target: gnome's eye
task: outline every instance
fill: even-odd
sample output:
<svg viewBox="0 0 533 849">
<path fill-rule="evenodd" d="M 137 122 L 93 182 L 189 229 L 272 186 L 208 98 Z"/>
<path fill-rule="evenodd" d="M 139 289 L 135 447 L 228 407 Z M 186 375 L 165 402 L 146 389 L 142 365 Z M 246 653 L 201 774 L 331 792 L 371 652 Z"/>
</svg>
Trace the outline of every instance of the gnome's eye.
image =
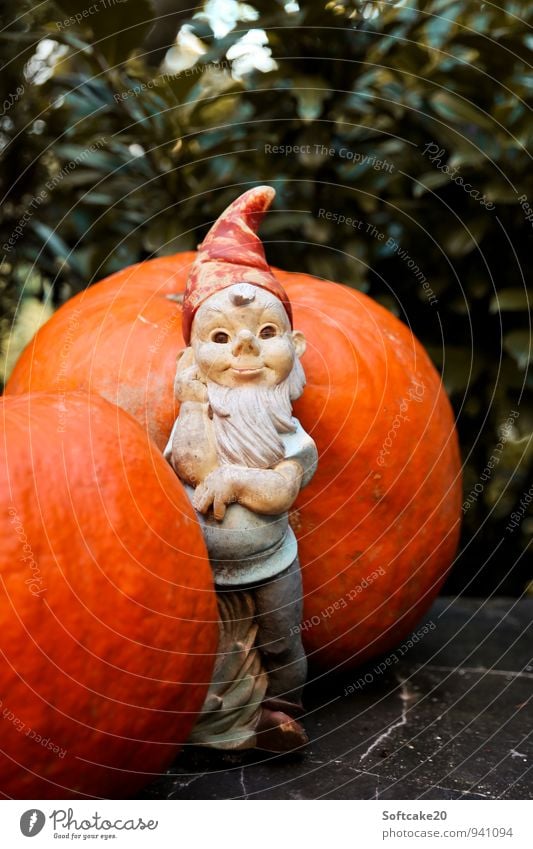
<svg viewBox="0 0 533 849">
<path fill-rule="evenodd" d="M 278 332 L 276 327 L 270 324 L 264 326 L 259 333 L 259 337 L 262 339 L 270 339 L 276 336 Z"/>
<path fill-rule="evenodd" d="M 211 341 L 220 344 L 227 344 L 229 341 L 229 335 L 222 331 L 215 331 L 211 336 Z"/>
</svg>

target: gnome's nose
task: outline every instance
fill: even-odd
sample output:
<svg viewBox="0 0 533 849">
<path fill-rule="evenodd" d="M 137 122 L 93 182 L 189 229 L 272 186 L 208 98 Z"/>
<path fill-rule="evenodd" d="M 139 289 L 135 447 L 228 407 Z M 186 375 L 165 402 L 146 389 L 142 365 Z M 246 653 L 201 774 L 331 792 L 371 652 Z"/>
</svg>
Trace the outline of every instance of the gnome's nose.
<svg viewBox="0 0 533 849">
<path fill-rule="evenodd" d="M 243 354 L 252 354 L 257 355 L 259 352 L 259 346 L 255 337 L 249 330 L 242 329 L 237 335 L 234 340 L 232 352 L 235 357 Z"/>
</svg>

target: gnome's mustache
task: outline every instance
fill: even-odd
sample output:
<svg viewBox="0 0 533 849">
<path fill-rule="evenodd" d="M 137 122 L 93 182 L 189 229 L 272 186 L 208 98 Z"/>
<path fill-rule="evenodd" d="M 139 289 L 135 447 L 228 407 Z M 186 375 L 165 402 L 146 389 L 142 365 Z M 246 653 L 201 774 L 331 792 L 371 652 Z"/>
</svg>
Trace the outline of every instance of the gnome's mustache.
<svg viewBox="0 0 533 849">
<path fill-rule="evenodd" d="M 243 465 L 253 468 L 271 468 L 284 459 L 284 447 L 280 434 L 293 432 L 296 428 L 292 416 L 291 397 L 298 397 L 303 388 L 303 373 L 298 362 L 290 376 L 274 387 L 259 386 L 225 387 L 208 380 L 207 385 L 208 399 L 212 410 L 217 452 L 221 464 Z M 297 381 L 300 391 L 295 391 Z M 298 379 L 301 371 L 302 378 Z"/>
</svg>

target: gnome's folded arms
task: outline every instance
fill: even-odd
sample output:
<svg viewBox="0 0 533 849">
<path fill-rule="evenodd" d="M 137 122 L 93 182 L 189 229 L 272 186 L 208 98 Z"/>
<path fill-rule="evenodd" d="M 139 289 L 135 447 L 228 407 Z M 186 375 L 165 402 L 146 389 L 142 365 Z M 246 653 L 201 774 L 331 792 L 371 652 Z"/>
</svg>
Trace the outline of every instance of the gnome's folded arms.
<svg viewBox="0 0 533 849">
<path fill-rule="evenodd" d="M 200 512 L 205 513 L 212 505 L 215 518 L 220 520 L 224 518 L 226 505 L 237 502 L 258 514 L 277 515 L 290 509 L 299 492 L 303 475 L 303 467 L 296 460 L 285 460 L 271 470 L 255 469 L 233 465 L 220 467 L 211 472 L 196 489 L 193 499 L 193 506 Z"/>
</svg>

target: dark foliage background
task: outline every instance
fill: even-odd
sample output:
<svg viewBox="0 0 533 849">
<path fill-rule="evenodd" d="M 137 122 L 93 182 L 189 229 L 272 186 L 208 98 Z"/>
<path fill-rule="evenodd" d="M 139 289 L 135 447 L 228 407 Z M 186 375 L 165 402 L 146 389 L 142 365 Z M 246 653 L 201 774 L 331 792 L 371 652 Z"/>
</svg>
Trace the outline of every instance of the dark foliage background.
<svg viewBox="0 0 533 849">
<path fill-rule="evenodd" d="M 410 324 L 441 370 L 456 411 L 465 465 L 464 546 L 448 585 L 449 591 L 523 593 L 531 579 L 533 424 L 530 309 L 528 283 L 533 221 L 533 174 L 530 155 L 533 34 L 530 2 L 479 2 L 475 0 L 406 0 L 402 4 L 303 0 L 287 8 L 274 0 L 251 0 L 234 27 L 216 39 L 207 19 L 191 18 L 201 7 L 184 11 L 179 3 L 150 0 L 97 0 L 65 0 L 36 4 L 4 0 L 1 57 L 0 127 L 3 260 L 0 269 L 4 366 L 8 371 L 19 348 L 50 311 L 80 289 L 119 268 L 150 256 L 194 248 L 212 221 L 240 190 L 265 181 L 277 187 L 276 214 L 269 215 L 262 231 L 271 263 L 341 281 L 369 293 Z M 231 59 L 249 29 L 265 30 L 273 67 L 231 75 Z M 178 72 L 160 65 L 181 26 L 188 22 L 207 49 L 192 68 Z M 356 226 L 328 219 L 321 210 L 358 220 Z M 268 146 L 300 146 L 289 156 Z"/>
</svg>

